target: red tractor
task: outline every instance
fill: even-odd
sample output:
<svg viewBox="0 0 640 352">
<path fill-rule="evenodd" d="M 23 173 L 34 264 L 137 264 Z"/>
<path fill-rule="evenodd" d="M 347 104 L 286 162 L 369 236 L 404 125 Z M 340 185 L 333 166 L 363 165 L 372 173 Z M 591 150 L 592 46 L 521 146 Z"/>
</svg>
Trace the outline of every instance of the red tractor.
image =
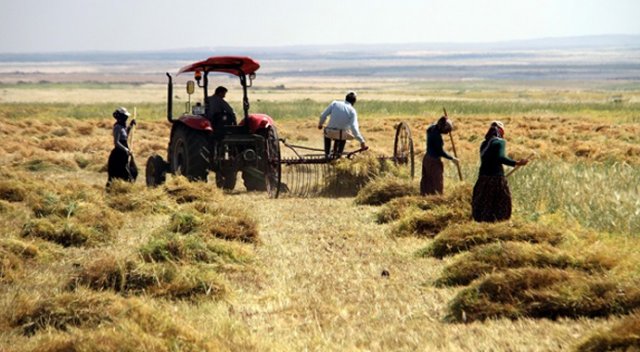
<svg viewBox="0 0 640 352">
<path fill-rule="evenodd" d="M 168 72 L 167 119 L 172 125 L 166 162 L 160 155 L 153 155 L 148 159 L 146 167 L 146 182 L 148 186 L 155 186 L 164 182 L 167 172 L 185 176 L 191 180 L 207 181 L 209 172 L 214 171 L 217 187 L 230 190 L 235 187 L 238 172 L 242 172 L 245 187 L 251 191 L 267 191 L 271 197 L 277 197 L 280 183 L 280 153 L 278 135 L 272 118 L 265 114 L 249 113 L 250 104 L 247 94 L 247 88 L 252 86 L 255 73 L 261 65 L 249 57 L 222 56 L 209 58 L 186 66 L 180 69 L 177 75 L 187 72 L 193 72 L 198 87 L 202 89 L 204 106 L 198 103 L 192 107 L 189 99 L 186 112 L 176 119 L 173 118 L 173 78 Z M 215 128 L 209 112 L 209 74 L 213 72 L 235 75 L 239 78 L 243 91 L 243 116 L 236 125 L 227 125 Z M 194 93 L 196 83 L 190 80 L 186 86 L 189 97 Z"/>
</svg>

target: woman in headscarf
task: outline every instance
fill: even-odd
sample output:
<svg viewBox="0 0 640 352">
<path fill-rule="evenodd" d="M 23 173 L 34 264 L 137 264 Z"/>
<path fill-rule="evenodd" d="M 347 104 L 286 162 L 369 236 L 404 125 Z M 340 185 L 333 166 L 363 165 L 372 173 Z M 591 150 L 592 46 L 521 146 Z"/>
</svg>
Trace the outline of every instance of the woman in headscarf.
<svg viewBox="0 0 640 352">
<path fill-rule="evenodd" d="M 108 161 L 108 176 L 107 187 L 109 187 L 114 179 L 120 179 L 132 182 L 137 178 L 137 170 L 131 158 L 131 151 L 128 144 L 128 135 L 132 127 L 136 125 L 135 118 L 127 128 L 126 122 L 130 114 L 123 106 L 112 112 L 116 122 L 113 127 L 113 135 L 114 147 L 110 154 Z"/>
<path fill-rule="evenodd" d="M 502 165 L 514 166 L 527 164 L 529 160 L 523 159 L 516 161 L 506 156 L 506 143 L 504 139 L 504 126 L 502 122 L 494 120 L 491 124 L 480 147 L 480 152 L 481 164 L 478 179 L 473 189 L 472 210 L 472 214 L 475 221 L 482 222 L 495 222 L 511 219 L 512 203 L 511 195 Z"/>
<path fill-rule="evenodd" d="M 420 184 L 420 191 L 421 195 L 443 194 L 443 164 L 441 160 L 442 157 L 448 159 L 457 164 L 459 160 L 449 154 L 443 149 L 444 143 L 442 135 L 451 132 L 453 126 L 451 121 L 447 117 L 443 116 L 435 123 L 430 125 L 426 131 L 426 139 L 427 149 L 422 162 L 422 176 Z"/>
</svg>

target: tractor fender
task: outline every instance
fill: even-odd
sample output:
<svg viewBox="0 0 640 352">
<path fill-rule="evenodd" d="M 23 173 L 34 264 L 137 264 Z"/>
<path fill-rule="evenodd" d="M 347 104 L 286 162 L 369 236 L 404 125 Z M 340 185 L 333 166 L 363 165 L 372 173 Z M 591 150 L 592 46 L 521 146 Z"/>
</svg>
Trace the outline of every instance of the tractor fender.
<svg viewBox="0 0 640 352">
<path fill-rule="evenodd" d="M 267 128 L 267 127 L 275 125 L 273 119 L 269 115 L 263 114 L 248 114 L 248 127 L 250 133 L 255 133 L 259 130 Z M 241 120 L 239 125 L 243 125 L 245 120 Z"/>
<path fill-rule="evenodd" d="M 210 132 L 213 132 L 212 126 L 209 120 L 202 116 L 196 115 L 184 115 L 175 122 L 182 123 L 192 129 Z"/>
</svg>

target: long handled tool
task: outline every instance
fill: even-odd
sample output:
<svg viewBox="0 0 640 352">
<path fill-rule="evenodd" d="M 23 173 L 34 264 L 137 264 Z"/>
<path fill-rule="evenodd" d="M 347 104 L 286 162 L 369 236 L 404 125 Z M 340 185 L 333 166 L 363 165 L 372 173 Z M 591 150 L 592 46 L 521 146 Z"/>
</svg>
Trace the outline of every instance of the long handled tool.
<svg viewBox="0 0 640 352">
<path fill-rule="evenodd" d="M 453 153 L 457 160 L 457 158 L 458 158 L 455 146 L 454 140 L 452 135 L 452 131 L 450 131 L 449 134 L 452 146 Z M 455 163 L 456 165 L 460 181 L 464 180 L 463 179 L 460 166 L 459 167 L 459 163 Z M 444 116 L 447 117 L 448 117 L 447 113 L 446 108 L 443 107 Z"/>
<path fill-rule="evenodd" d="M 505 177 L 509 177 L 511 175 L 521 167 L 523 165 L 517 165 L 505 175 Z M 534 158 L 536 154 L 537 153 L 533 152 L 526 158 L 526 160 L 530 160 Z"/>
<path fill-rule="evenodd" d="M 126 168 L 131 180 L 135 181 L 138 175 L 138 170 L 133 155 L 133 138 L 135 127 L 137 124 L 136 117 L 137 119 L 137 108 L 135 106 L 134 110 L 132 122 L 130 125 L 128 136 L 128 142 L 127 142 L 130 152 L 127 163 Z"/>
</svg>

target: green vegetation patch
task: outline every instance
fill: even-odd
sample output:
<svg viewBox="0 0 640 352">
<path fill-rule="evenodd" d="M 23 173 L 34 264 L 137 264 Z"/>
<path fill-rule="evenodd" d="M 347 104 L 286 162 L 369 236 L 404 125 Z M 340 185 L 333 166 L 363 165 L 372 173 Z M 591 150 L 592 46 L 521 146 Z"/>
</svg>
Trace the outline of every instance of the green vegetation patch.
<svg viewBox="0 0 640 352">
<path fill-rule="evenodd" d="M 551 245 L 555 245 L 561 242 L 563 238 L 563 234 L 558 230 L 537 224 L 514 221 L 509 222 L 485 223 L 469 222 L 451 225 L 436 236 L 431 244 L 418 252 L 418 256 L 429 256 L 439 258 L 470 250 L 475 247 L 485 244 L 503 241 L 517 241 L 535 243 L 547 243 Z"/>
<path fill-rule="evenodd" d="M 635 285 L 621 283 L 611 279 L 587 274 L 583 272 L 550 268 L 520 268 L 489 275 L 460 292 L 449 304 L 447 320 L 455 322 L 469 322 L 497 318 L 517 319 L 526 317 L 555 319 L 561 317 L 577 318 L 582 317 L 605 317 L 610 315 L 627 313 L 640 306 L 640 289 Z"/>
<path fill-rule="evenodd" d="M 436 282 L 436 285 L 443 286 L 466 285 L 483 275 L 513 268 L 527 267 L 550 268 L 569 268 L 592 273 L 602 273 L 612 268 L 616 263 L 615 259 L 600 253 L 594 253 L 586 255 L 573 255 L 546 244 L 532 244 L 525 242 L 498 242 L 477 247 L 459 257 L 453 262 L 445 267 L 440 277 Z"/>
<path fill-rule="evenodd" d="M 640 350 L 640 311 L 635 311 L 634 313 L 624 318 L 617 324 L 607 331 L 603 331 L 597 332 L 578 345 L 576 350 L 580 352 L 616 351 L 635 351 Z"/>
</svg>

